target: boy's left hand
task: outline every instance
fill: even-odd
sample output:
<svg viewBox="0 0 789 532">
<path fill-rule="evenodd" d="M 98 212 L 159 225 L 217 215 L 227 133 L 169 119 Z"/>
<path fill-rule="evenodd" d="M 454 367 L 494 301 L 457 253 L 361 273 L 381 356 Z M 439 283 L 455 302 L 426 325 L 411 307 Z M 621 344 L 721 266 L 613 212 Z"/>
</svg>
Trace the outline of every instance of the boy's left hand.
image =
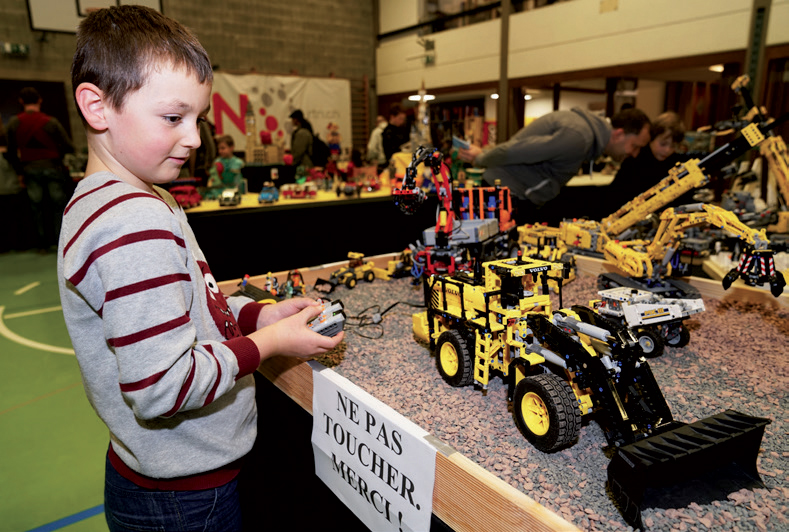
<svg viewBox="0 0 789 532">
<path fill-rule="evenodd" d="M 298 313 L 306 307 L 320 305 L 316 300 L 303 297 L 297 297 L 264 306 L 259 313 L 257 321 L 257 330 L 270 325 L 282 319 Z"/>
</svg>

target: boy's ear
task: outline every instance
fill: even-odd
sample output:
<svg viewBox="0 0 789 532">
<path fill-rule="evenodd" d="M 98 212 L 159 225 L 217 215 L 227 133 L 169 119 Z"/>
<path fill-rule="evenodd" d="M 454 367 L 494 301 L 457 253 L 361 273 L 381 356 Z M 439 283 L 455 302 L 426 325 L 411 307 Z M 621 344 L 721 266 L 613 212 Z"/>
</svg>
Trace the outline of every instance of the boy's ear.
<svg viewBox="0 0 789 532">
<path fill-rule="evenodd" d="M 75 99 L 85 120 L 90 127 L 98 131 L 102 131 L 108 128 L 105 114 L 108 109 L 108 104 L 105 100 L 105 96 L 104 92 L 92 83 L 82 83 L 75 89 Z"/>
</svg>

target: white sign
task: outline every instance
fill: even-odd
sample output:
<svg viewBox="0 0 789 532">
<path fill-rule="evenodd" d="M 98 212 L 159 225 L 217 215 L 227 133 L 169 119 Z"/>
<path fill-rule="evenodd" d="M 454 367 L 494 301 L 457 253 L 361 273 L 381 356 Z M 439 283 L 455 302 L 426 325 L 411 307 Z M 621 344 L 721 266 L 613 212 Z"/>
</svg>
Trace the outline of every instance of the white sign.
<svg viewBox="0 0 789 532">
<path fill-rule="evenodd" d="M 313 369 L 313 427 L 312 440 L 317 474 L 369 529 L 375 532 L 392 531 L 426 531 L 430 529 L 433 490 L 435 479 L 435 448 L 426 441 L 427 432 L 333 371 L 311 361 Z"/>
<path fill-rule="evenodd" d="M 322 78 L 306 78 L 294 76 L 273 76 L 257 74 L 235 75 L 218 72 L 214 74 L 211 119 L 215 125 L 217 135 L 229 135 L 233 137 L 236 151 L 243 151 L 246 146 L 247 121 L 250 104 L 257 136 L 256 143 L 260 144 L 260 134 L 270 135 L 272 143 L 290 146 L 290 139 L 293 128 L 289 115 L 295 110 L 301 110 L 305 118 L 312 124 L 313 132 L 330 145 L 334 140 L 342 147 L 350 148 L 352 139 L 350 81 L 346 79 Z"/>
</svg>

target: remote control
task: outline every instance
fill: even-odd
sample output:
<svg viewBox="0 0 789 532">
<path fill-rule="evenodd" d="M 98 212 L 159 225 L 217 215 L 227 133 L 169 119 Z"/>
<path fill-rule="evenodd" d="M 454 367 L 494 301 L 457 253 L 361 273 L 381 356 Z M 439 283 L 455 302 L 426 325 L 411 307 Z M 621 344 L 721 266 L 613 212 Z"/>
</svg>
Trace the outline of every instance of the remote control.
<svg viewBox="0 0 789 532">
<path fill-rule="evenodd" d="M 332 337 L 339 333 L 343 329 L 346 318 L 342 301 L 336 300 L 331 302 L 324 302 L 322 305 L 322 310 L 321 314 L 312 320 L 308 325 L 313 330 L 323 335 Z"/>
</svg>

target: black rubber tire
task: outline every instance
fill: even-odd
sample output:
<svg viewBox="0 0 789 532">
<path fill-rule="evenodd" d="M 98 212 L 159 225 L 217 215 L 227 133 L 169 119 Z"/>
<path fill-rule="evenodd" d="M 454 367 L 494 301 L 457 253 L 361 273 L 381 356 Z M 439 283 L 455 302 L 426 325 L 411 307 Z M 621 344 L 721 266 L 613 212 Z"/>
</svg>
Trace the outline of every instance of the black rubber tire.
<svg viewBox="0 0 789 532">
<path fill-rule="evenodd" d="M 473 382 L 473 361 L 466 341 L 458 330 L 449 330 L 442 333 L 439 337 L 436 346 L 435 353 L 437 369 L 442 377 L 450 386 L 457 387 L 467 386 Z"/>
<path fill-rule="evenodd" d="M 664 351 L 664 343 L 660 335 L 656 332 L 650 329 L 644 328 L 640 328 L 633 331 L 645 357 L 650 358 L 656 358 L 662 355 Z"/>
<path fill-rule="evenodd" d="M 353 275 L 347 278 L 344 283 L 347 288 L 351 289 L 355 287 L 357 283 L 357 278 Z"/>
<path fill-rule="evenodd" d="M 667 332 L 665 343 L 671 347 L 675 348 L 684 347 L 689 343 L 690 339 L 690 333 L 686 327 L 682 325 L 680 325 L 673 330 Z M 677 331 L 676 329 L 680 329 Z"/>
<path fill-rule="evenodd" d="M 566 381 L 551 372 L 523 378 L 517 385 L 514 393 L 513 412 L 516 424 L 526 439 L 540 451 L 548 453 L 561 449 L 575 442 L 579 436 L 581 425 L 581 414 L 571 387 Z"/>
<path fill-rule="evenodd" d="M 366 282 L 371 283 L 375 280 L 375 276 L 374 272 L 370 271 L 367 271 L 363 273 L 363 278 Z"/>
</svg>

